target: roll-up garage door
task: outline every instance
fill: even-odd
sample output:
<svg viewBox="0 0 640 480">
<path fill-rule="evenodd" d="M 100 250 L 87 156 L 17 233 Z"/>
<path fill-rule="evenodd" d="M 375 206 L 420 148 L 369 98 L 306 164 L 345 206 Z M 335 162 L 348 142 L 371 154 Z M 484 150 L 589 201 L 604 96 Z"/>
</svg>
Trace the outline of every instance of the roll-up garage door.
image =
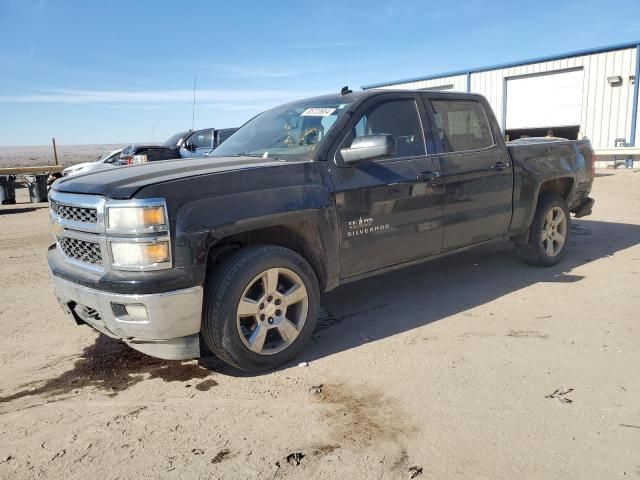
<svg viewBox="0 0 640 480">
<path fill-rule="evenodd" d="M 557 126 L 579 126 L 581 121 L 583 78 L 585 73 L 581 70 L 551 73 L 507 79 L 506 105 L 506 130 L 540 128 L 547 128 Z"/>
</svg>

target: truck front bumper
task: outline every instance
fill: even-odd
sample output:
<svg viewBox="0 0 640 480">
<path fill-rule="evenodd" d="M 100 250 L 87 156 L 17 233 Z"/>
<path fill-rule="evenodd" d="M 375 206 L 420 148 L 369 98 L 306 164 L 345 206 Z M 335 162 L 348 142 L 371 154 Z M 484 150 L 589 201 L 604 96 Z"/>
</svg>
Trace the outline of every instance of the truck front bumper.
<svg viewBox="0 0 640 480">
<path fill-rule="evenodd" d="M 78 324 L 86 324 L 111 337 L 121 339 L 133 348 L 149 355 L 165 359 L 178 360 L 196 358 L 200 356 L 199 334 L 201 325 L 203 290 L 201 286 L 155 294 L 123 294 L 106 292 L 89 288 L 52 275 L 56 296 L 66 314 Z"/>
</svg>

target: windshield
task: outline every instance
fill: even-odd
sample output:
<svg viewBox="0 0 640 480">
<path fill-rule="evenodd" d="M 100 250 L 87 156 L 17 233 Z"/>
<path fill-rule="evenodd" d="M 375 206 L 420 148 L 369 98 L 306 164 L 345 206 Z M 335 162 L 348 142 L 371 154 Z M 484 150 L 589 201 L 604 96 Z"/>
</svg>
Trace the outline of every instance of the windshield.
<svg viewBox="0 0 640 480">
<path fill-rule="evenodd" d="M 334 96 L 325 98 L 311 99 L 287 104 L 264 112 L 248 122 L 211 153 L 213 157 L 246 155 L 287 160 L 307 160 L 312 158 L 318 145 L 328 133 L 339 117 L 346 111 L 353 100 L 342 97 Z"/>
<path fill-rule="evenodd" d="M 113 152 L 108 152 L 99 156 L 94 160 L 93 161 L 94 163 L 98 163 L 103 161 L 113 154 L 111 153 Z"/>
<path fill-rule="evenodd" d="M 188 131 L 186 132 L 182 132 L 175 134 L 165 141 L 162 145 L 167 147 L 171 147 L 176 146 L 179 140 L 180 140 L 187 135 Z"/>
</svg>

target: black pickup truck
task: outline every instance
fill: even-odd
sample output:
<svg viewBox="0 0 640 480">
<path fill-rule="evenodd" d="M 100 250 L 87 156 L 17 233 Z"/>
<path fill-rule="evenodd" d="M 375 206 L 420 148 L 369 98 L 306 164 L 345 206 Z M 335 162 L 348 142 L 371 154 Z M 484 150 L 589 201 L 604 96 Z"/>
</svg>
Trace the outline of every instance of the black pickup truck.
<svg viewBox="0 0 640 480">
<path fill-rule="evenodd" d="M 146 162 L 183 158 L 204 157 L 228 138 L 238 129 L 232 128 L 219 129 L 209 128 L 194 131 L 190 130 L 179 132 L 173 135 L 163 143 L 159 144 L 131 144 L 123 148 L 120 154 L 120 164 L 133 165 L 135 156 L 144 156 Z"/>
<path fill-rule="evenodd" d="M 529 139 L 505 144 L 498 124 L 485 98 L 475 95 L 417 91 L 374 90 L 330 95 L 293 102 L 267 111 L 246 123 L 208 158 L 156 162 L 57 180 L 51 191 L 51 216 L 57 241 L 48 250 L 48 261 L 60 305 L 76 323 L 89 325 L 150 355 L 171 359 L 197 358 L 206 346 L 224 361 L 246 371 L 268 370 L 292 359 L 304 346 L 316 326 L 321 293 L 358 279 L 500 239 L 511 239 L 524 260 L 534 265 L 551 266 L 562 259 L 570 239 L 570 211 L 578 217 L 590 214 L 593 202 L 589 195 L 594 178 L 593 153 L 588 141 Z"/>
</svg>

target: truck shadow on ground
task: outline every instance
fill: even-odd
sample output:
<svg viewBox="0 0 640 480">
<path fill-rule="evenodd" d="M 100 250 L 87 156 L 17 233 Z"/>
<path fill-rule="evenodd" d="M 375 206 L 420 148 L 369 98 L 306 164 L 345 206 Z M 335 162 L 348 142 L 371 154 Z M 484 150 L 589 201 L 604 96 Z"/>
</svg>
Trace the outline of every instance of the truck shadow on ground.
<svg viewBox="0 0 640 480">
<path fill-rule="evenodd" d="M 569 248 L 564 259 L 556 266 L 546 268 L 527 265 L 518 258 L 510 242 L 497 243 L 343 286 L 323 296 L 323 311 L 311 346 L 300 355 L 297 361 L 311 361 L 373 341 L 407 331 L 453 316 L 540 282 L 564 283 L 582 281 L 583 276 L 571 273 L 577 268 L 640 243 L 640 225 L 584 220 L 574 220 Z M 629 267 L 640 272 L 640 254 Z M 548 314 L 554 310 L 550 307 L 540 315 Z"/>
<path fill-rule="evenodd" d="M 311 342 L 295 359 L 281 368 L 286 369 L 302 361 L 312 361 L 374 341 L 412 330 L 466 311 L 537 283 L 578 283 L 585 277 L 571 273 L 574 269 L 640 243 L 640 225 L 573 219 L 572 234 L 566 256 L 558 265 L 546 268 L 527 265 L 516 256 L 514 245 L 507 241 L 487 245 L 449 256 L 342 286 L 323 296 L 320 316 Z M 251 376 L 232 368 L 226 368 L 221 373 L 236 376 Z M 507 336 L 535 336 L 537 332 L 510 331 Z M 205 356 L 200 363 L 206 367 L 208 360 Z M 640 273 L 640 256 L 635 259 Z"/>
</svg>

